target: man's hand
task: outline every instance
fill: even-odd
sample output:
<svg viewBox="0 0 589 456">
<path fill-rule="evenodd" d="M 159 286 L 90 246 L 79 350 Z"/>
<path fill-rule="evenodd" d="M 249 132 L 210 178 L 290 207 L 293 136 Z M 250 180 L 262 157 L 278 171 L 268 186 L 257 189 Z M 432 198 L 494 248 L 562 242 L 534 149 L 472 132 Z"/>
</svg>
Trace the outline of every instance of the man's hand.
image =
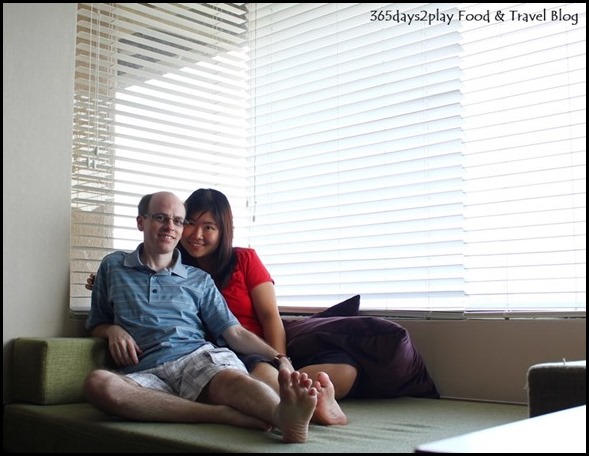
<svg viewBox="0 0 589 456">
<path fill-rule="evenodd" d="M 141 350 L 129 333 L 127 332 L 121 327 L 117 325 L 110 325 L 105 334 L 107 336 L 109 345 L 109 351 L 113 359 L 117 366 L 123 367 L 131 365 L 136 365 L 140 362 L 138 357 L 142 352 Z"/>
</svg>

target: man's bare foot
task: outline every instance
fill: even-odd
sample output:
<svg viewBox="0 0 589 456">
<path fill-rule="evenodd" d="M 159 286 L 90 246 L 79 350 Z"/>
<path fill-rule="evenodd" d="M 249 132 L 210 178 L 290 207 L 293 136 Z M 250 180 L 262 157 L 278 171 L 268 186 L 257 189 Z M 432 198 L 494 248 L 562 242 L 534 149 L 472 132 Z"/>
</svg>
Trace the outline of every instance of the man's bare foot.
<svg viewBox="0 0 589 456">
<path fill-rule="evenodd" d="M 280 368 L 278 375 L 280 402 L 275 413 L 277 426 L 282 432 L 283 441 L 287 443 L 303 443 L 307 440 L 309 423 L 312 415 L 317 403 L 317 391 L 313 385 L 313 381 L 305 374 L 297 371 L 291 372 L 284 368 Z"/>
<path fill-rule="evenodd" d="M 345 425 L 348 421 L 346 416 L 335 399 L 335 393 L 334 386 L 329 377 L 325 372 L 318 372 L 314 385 L 318 392 L 317 399 L 317 405 L 311 421 L 319 424 L 328 425 Z"/>
<path fill-rule="evenodd" d="M 267 432 L 272 430 L 272 426 L 264 421 L 258 419 L 244 414 L 231 407 L 224 405 L 217 405 L 214 407 L 219 407 L 219 415 L 216 421 L 213 417 L 213 422 L 217 422 L 221 424 L 227 424 L 239 427 L 262 430 Z"/>
</svg>

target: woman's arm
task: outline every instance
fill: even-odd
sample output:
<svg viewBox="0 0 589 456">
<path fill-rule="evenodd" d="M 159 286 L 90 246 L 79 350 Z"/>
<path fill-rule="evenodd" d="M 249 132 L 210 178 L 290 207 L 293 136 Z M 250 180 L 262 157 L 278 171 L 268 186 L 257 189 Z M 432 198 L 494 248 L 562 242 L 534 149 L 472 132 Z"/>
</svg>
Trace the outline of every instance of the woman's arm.
<svg viewBox="0 0 589 456">
<path fill-rule="evenodd" d="M 273 282 L 265 282 L 253 288 L 250 292 L 257 318 L 262 326 L 264 340 L 279 353 L 286 353 L 286 336 L 284 326 L 278 310 L 277 301 Z"/>
</svg>

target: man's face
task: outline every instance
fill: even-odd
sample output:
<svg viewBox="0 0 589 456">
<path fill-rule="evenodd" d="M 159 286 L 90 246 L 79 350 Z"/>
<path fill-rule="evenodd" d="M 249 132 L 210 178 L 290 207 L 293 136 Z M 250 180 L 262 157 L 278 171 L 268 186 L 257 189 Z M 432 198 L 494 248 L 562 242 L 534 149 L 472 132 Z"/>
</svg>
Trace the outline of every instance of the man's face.
<svg viewBox="0 0 589 456">
<path fill-rule="evenodd" d="M 185 210 L 183 203 L 176 196 L 165 193 L 163 194 L 155 194 L 152 199 L 149 206 L 149 213 L 138 216 L 138 228 L 144 232 L 144 245 L 150 253 L 159 254 L 164 254 L 172 252 L 180 240 L 184 228 Z"/>
</svg>

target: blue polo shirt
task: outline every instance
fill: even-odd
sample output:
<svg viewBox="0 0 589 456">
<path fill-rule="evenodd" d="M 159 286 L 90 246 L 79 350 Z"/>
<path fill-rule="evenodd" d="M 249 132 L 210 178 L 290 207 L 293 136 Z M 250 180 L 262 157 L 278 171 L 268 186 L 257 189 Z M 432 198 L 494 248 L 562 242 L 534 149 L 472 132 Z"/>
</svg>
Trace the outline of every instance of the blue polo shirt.
<svg viewBox="0 0 589 456">
<path fill-rule="evenodd" d="M 100 324 L 116 324 L 121 326 L 132 336 L 143 352 L 139 357 L 139 364 L 119 369 L 123 374 L 149 369 L 168 361 L 177 359 L 192 352 L 209 340 L 219 345 L 226 345 L 221 335 L 229 327 L 239 323 L 228 307 L 209 274 L 200 269 L 182 264 L 180 253 L 176 248 L 174 255 L 176 260 L 172 268 L 156 272 L 140 262 L 140 253 L 144 244 L 140 244 L 133 253 L 118 251 L 105 256 L 96 274 L 92 291 L 91 308 L 86 323 L 86 328 L 91 329 Z"/>
</svg>

